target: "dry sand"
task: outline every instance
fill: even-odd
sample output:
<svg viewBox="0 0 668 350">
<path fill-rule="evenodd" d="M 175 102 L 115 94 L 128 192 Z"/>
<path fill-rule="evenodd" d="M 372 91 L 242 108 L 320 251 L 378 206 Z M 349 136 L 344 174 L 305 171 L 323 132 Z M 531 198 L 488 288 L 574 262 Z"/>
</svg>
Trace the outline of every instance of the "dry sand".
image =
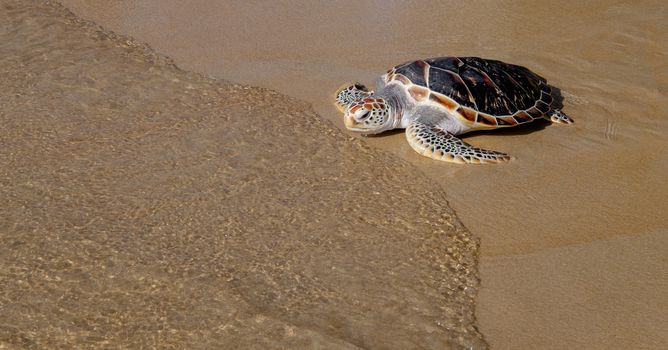
<svg viewBox="0 0 668 350">
<path fill-rule="evenodd" d="M 446 195 L 466 226 L 482 238 L 481 288 L 477 311 L 482 331 L 493 348 L 657 348 L 668 342 L 666 310 L 668 282 L 666 273 L 668 186 L 663 182 L 668 169 L 668 118 L 668 77 L 667 8 L 660 0 L 629 3 L 619 1 L 569 2 L 487 1 L 473 3 L 420 1 L 392 2 L 387 1 L 302 3 L 291 1 L 216 3 L 208 1 L 90 1 L 68 0 L 63 2 L 80 15 L 113 30 L 136 37 L 175 59 L 179 66 L 215 76 L 272 88 L 311 103 L 322 117 L 340 126 L 340 116 L 329 102 L 330 95 L 341 83 L 355 79 L 371 85 L 375 77 L 392 65 L 412 58 L 445 55 L 473 55 L 501 59 L 530 67 L 563 91 L 566 112 L 577 121 L 572 129 L 539 123 L 522 129 L 476 134 L 466 139 L 473 144 L 510 153 L 518 159 L 512 163 L 491 167 L 465 167 L 439 163 L 417 156 L 408 146 L 400 133 L 363 141 L 387 150 L 412 163 L 448 191 Z"/>
<path fill-rule="evenodd" d="M 480 348 L 485 346 L 473 320 L 478 244 L 445 203 L 444 193 L 407 163 L 371 148 L 327 125 L 302 103 L 272 91 L 213 80 L 181 70 L 146 47 L 83 23 L 62 7 L 37 1 L 1 0 L 0 9 L 0 349 L 157 348 L 190 349 L 343 349 Z"/>
</svg>

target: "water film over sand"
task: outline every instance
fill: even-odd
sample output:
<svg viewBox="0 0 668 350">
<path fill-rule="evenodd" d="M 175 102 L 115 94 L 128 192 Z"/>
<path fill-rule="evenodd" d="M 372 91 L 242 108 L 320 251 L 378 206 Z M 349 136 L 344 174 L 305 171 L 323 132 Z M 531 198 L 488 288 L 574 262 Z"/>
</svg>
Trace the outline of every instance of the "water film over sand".
<svg viewBox="0 0 668 350">
<path fill-rule="evenodd" d="M 665 271 L 668 241 L 668 187 L 665 180 L 668 167 L 668 5 L 662 0 L 623 1 L 619 0 L 561 1 L 493 0 L 467 1 L 444 0 L 230 1 L 190 0 L 61 0 L 77 14 L 114 31 L 131 35 L 174 59 L 180 67 L 231 80 L 266 87 L 311 103 L 319 116 L 343 128 L 341 113 L 330 103 L 333 92 L 344 83 L 357 80 L 371 87 L 376 77 L 395 64 L 418 58 L 453 55 L 486 57 L 527 66 L 562 91 L 564 111 L 577 121 L 569 128 L 538 121 L 524 127 L 468 134 L 464 140 L 476 146 L 510 153 L 517 160 L 497 166 L 460 166 L 432 161 L 413 152 L 401 131 L 363 139 L 365 144 L 385 150 L 411 163 L 444 189 L 450 204 L 466 227 L 481 239 L 480 288 L 476 312 L 481 331 L 492 348 L 503 349 L 658 349 L 668 344 L 668 333 L 663 325 L 668 324 L 668 275 Z"/>
<path fill-rule="evenodd" d="M 82 348 L 151 347 L 201 349 L 224 348 L 325 348 L 442 348 L 485 345 L 473 321 L 478 242 L 459 222 L 445 201 L 445 194 L 404 162 L 375 150 L 329 126 L 302 103 L 270 91 L 208 79 L 176 68 L 170 61 L 125 38 L 107 33 L 79 20 L 59 6 L 43 2 L 1 0 L 0 15 L 0 348 Z"/>
</svg>

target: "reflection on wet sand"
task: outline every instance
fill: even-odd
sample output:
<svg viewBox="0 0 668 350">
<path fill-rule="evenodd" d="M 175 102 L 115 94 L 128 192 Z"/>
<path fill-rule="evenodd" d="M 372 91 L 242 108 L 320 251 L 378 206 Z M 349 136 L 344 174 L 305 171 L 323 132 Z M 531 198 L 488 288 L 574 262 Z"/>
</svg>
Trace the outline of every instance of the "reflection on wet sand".
<svg viewBox="0 0 668 350">
<path fill-rule="evenodd" d="M 207 79 L 176 68 L 170 61 L 125 38 L 106 33 L 76 19 L 61 7 L 43 2 L 1 0 L 0 5 L 0 341 L 0 348 L 106 348 L 347 349 L 436 348 L 485 347 L 473 319 L 474 298 L 477 292 L 477 240 L 457 221 L 443 193 L 406 163 L 370 148 L 326 125 L 302 103 L 271 91 Z"/>
</svg>

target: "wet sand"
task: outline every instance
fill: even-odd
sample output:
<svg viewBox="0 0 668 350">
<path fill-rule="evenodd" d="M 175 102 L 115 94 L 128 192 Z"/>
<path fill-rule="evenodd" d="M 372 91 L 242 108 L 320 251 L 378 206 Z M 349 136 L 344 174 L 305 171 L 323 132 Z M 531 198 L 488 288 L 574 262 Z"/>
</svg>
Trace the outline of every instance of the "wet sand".
<svg viewBox="0 0 668 350">
<path fill-rule="evenodd" d="M 371 83 L 374 76 L 396 62 L 416 57 L 446 54 L 477 54 L 524 64 L 541 73 L 564 91 L 566 111 L 578 121 L 574 130 L 539 126 L 516 132 L 480 134 L 468 138 L 472 143 L 513 153 L 520 163 L 496 169 L 444 166 L 415 156 L 399 135 L 364 140 L 377 147 L 385 148 L 406 159 L 447 188 L 448 197 L 466 225 L 483 238 L 482 289 L 477 313 L 488 339 L 499 348 L 520 344 L 539 344 L 550 347 L 591 346 L 604 337 L 642 348 L 666 342 L 666 334 L 655 327 L 665 323 L 665 298 L 652 292 L 667 286 L 660 254 L 656 265 L 648 264 L 644 257 L 666 252 L 665 229 L 666 187 L 660 183 L 666 168 L 665 145 L 666 37 L 662 25 L 666 7 L 657 1 L 630 5 L 612 2 L 540 6 L 519 2 L 469 5 L 456 11 L 479 16 L 475 31 L 470 29 L 470 17 L 453 15 L 441 22 L 441 12 L 451 13 L 453 6 L 397 6 L 378 13 L 372 3 L 362 11 L 341 6 L 309 5 L 296 9 L 283 2 L 265 12 L 267 4 L 257 3 L 238 8 L 194 1 L 187 9 L 176 4 L 120 1 L 115 3 L 87 2 L 88 8 L 73 0 L 68 5 L 108 27 L 132 35 L 174 57 L 180 66 L 277 89 L 313 103 L 321 115 L 339 125 L 339 116 L 325 100 L 341 81 L 356 79 Z M 374 52 L 367 54 L 368 44 L 358 36 L 362 32 L 374 35 Z M 397 31 L 387 31 L 387 20 L 403 24 Z M 608 267 L 609 275 L 588 266 Z M 531 320 L 520 327 L 517 320 Z M 221 13 L 231 14 L 223 22 Z M 646 285 L 662 287 L 649 290 Z"/>
<path fill-rule="evenodd" d="M 61 7 L 47 2 L 0 0 L 0 348 L 25 349 L 92 348 L 259 349 L 340 349 L 485 348 L 474 322 L 474 299 L 478 289 L 477 268 L 478 242 L 447 206 L 444 192 L 404 161 L 372 148 L 328 125 L 302 102 L 268 90 L 210 79 L 178 69 L 170 60 L 129 39 L 99 30 Z"/>
<path fill-rule="evenodd" d="M 668 334 L 656 326 L 668 323 L 664 312 L 667 298 L 659 292 L 668 288 L 665 266 L 668 190 L 664 181 L 668 168 L 668 98 L 668 33 L 665 26 L 668 10 L 662 1 L 621 2 L 617 1 L 576 2 L 483 1 L 474 3 L 410 1 L 402 2 L 369 1 L 361 3 L 350 1 L 307 3 L 288 1 L 229 3 L 162 1 L 63 1 L 77 13 L 115 31 L 129 34 L 174 58 L 180 67 L 274 89 L 312 104 L 320 116 L 341 128 L 340 115 L 328 100 L 335 89 L 344 82 L 355 80 L 372 85 L 375 77 L 396 63 L 420 57 L 447 55 L 477 55 L 525 65 L 548 79 L 564 96 L 565 111 L 577 121 L 572 128 L 539 123 L 518 129 L 469 135 L 466 140 L 475 145 L 510 153 L 518 159 L 506 165 L 474 167 L 439 163 L 418 156 L 409 148 L 402 133 L 364 139 L 364 143 L 389 151 L 411 163 L 446 190 L 449 201 L 467 227 L 482 239 L 481 288 L 476 312 L 483 332 L 493 348 L 537 345 L 543 348 L 607 348 L 619 343 L 635 348 L 653 348 L 668 342 Z"/>
<path fill-rule="evenodd" d="M 551 126 L 544 123 L 513 130 L 475 134 L 466 138 L 472 144 L 513 154 L 518 160 L 501 166 L 472 167 L 438 163 L 414 154 L 400 133 L 363 140 L 409 161 L 446 190 L 448 199 L 466 226 L 482 238 L 481 285 L 477 313 L 483 333 L 494 348 L 539 346 L 543 348 L 607 348 L 619 344 L 635 348 L 653 348 L 668 342 L 668 334 L 656 325 L 668 323 L 664 312 L 667 298 L 659 292 L 668 288 L 665 267 L 668 189 L 663 180 L 668 170 L 668 97 L 668 34 L 663 24 L 668 16 L 666 5 L 659 0 L 628 3 L 617 1 L 575 2 L 484 1 L 475 3 L 348 1 L 307 3 L 291 1 L 255 2 L 233 5 L 199 1 L 121 1 L 117 2 L 65 0 L 74 11 L 109 28 L 135 36 L 174 58 L 181 67 L 277 90 L 311 103 L 320 116 L 341 128 L 340 114 L 330 104 L 331 93 L 344 82 L 355 80 L 372 85 L 376 76 L 394 64 L 419 57 L 447 55 L 474 55 L 500 59 L 527 66 L 548 79 L 564 96 L 565 111 L 577 121 L 574 127 Z"/>
</svg>

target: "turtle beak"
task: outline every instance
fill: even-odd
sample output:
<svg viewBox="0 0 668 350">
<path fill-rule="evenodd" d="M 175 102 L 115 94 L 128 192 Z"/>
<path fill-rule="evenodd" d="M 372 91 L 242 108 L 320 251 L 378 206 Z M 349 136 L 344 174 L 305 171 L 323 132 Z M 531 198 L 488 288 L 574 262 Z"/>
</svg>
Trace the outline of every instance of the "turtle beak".
<svg viewBox="0 0 668 350">
<path fill-rule="evenodd" d="M 370 132 L 368 128 L 365 127 L 364 123 L 360 123 L 356 121 L 354 117 L 350 116 L 348 116 L 344 118 L 344 123 L 345 127 L 349 130 L 357 133 L 361 133 L 364 137 L 371 133 Z"/>
<path fill-rule="evenodd" d="M 359 130 L 364 129 L 364 123 L 361 123 L 356 120 L 354 114 L 349 114 L 344 117 L 343 118 L 343 123 L 348 129 L 356 131 L 361 131 Z"/>
<path fill-rule="evenodd" d="M 344 124 L 346 127 L 347 128 L 353 130 L 360 129 L 360 123 L 358 123 L 355 119 L 353 115 L 346 115 L 344 118 Z"/>
</svg>

